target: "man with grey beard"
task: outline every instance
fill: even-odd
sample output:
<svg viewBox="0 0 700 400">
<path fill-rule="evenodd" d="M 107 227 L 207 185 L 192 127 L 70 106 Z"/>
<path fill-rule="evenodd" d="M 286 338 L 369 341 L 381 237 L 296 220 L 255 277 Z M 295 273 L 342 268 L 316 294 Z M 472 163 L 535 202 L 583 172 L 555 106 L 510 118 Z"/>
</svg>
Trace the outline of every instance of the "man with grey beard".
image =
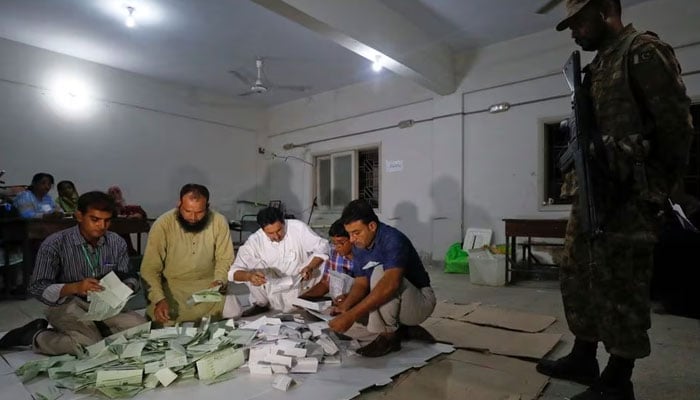
<svg viewBox="0 0 700 400">
<path fill-rule="evenodd" d="M 234 296 L 226 296 L 224 301 L 192 304 L 188 300 L 194 292 L 213 287 L 219 286 L 224 294 L 228 285 L 227 274 L 234 257 L 233 247 L 227 222 L 224 216 L 215 211 L 209 209 L 209 191 L 205 186 L 197 184 L 188 184 L 182 187 L 177 208 L 166 212 L 157 219 L 151 228 L 141 267 L 141 275 L 147 287 L 149 304 L 146 314 L 154 321 L 163 325 L 170 325 L 177 322 L 196 321 L 207 315 L 215 319 L 236 317 L 240 315 L 240 308 Z"/>
</svg>

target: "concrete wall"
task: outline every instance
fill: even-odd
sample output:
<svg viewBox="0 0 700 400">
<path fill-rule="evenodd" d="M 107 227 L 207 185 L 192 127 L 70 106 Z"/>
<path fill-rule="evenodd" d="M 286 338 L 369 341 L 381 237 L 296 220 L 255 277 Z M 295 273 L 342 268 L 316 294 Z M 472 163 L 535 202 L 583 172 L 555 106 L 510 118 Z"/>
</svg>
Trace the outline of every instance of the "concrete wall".
<svg viewBox="0 0 700 400">
<path fill-rule="evenodd" d="M 0 40 L 0 169 L 8 170 L 4 180 L 9 184 L 28 184 L 33 174 L 40 171 L 52 173 L 57 180 L 73 180 L 80 192 L 98 189 L 103 190 L 114 184 L 120 185 L 128 202 L 142 205 L 149 215 L 155 217 L 176 204 L 179 189 L 184 183 L 195 182 L 207 185 L 212 192 L 212 205 L 233 218 L 237 213 L 236 201 L 244 192 L 254 189 L 259 179 L 256 169 L 258 140 L 263 123 L 261 110 L 234 106 L 228 98 L 149 78 L 7 40 Z M 74 77 L 84 83 L 87 95 L 82 107 L 76 107 L 76 98 L 70 95 L 57 101 L 54 83 L 66 77 Z"/>
<path fill-rule="evenodd" d="M 461 240 L 467 227 L 494 229 L 494 243 L 504 242 L 503 218 L 524 216 L 547 218 L 567 217 L 567 207 L 543 205 L 543 123 L 557 120 L 569 114 L 569 100 L 565 97 L 546 99 L 567 94 L 567 88 L 559 71 L 575 46 L 568 33 L 557 33 L 554 29 L 490 46 L 459 57 L 457 61 L 466 71 L 458 92 L 448 96 L 438 96 L 410 82 L 383 72 L 374 80 L 281 105 L 268 110 L 267 149 L 281 156 L 293 155 L 311 162 L 315 154 L 378 144 L 382 166 L 388 160 L 404 160 L 404 171 L 381 174 L 380 218 L 402 229 L 426 257 L 441 260 L 449 244 Z M 634 24 L 640 30 L 653 30 L 677 49 L 677 55 L 685 71 L 700 70 L 700 30 L 696 27 L 700 16 L 700 2 L 689 0 L 656 0 L 624 10 L 623 20 Z M 268 159 L 265 168 L 272 196 L 281 198 L 306 217 L 312 201 L 312 167 L 292 159 Z M 393 127 L 401 120 L 439 117 L 462 111 L 467 115 L 440 118 L 405 129 Z M 689 96 L 700 100 L 700 74 L 685 77 Z M 491 114 L 480 111 L 500 101 L 516 105 L 505 113 Z M 321 141 L 285 152 L 282 145 Z M 331 221 L 336 215 L 319 216 L 321 221 Z M 373 133 L 353 135 L 349 134 L 375 129 Z M 585 54 L 584 60 L 590 60 L 592 54 Z M 344 135 L 351 135 L 341 139 L 330 139 Z"/>
</svg>

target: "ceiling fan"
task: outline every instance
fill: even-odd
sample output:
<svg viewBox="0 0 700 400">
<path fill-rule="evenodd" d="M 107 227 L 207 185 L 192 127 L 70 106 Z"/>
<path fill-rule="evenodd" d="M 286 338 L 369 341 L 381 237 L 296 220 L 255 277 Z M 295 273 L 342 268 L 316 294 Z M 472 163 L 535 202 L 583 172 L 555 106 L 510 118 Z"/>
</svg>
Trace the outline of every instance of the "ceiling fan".
<svg viewBox="0 0 700 400">
<path fill-rule="evenodd" d="M 277 89 L 294 91 L 299 92 L 305 92 L 311 89 L 311 86 L 295 85 L 279 85 L 271 83 L 265 74 L 263 67 L 263 58 L 256 58 L 256 66 L 257 74 L 255 80 L 248 79 L 244 74 L 235 70 L 228 71 L 232 74 L 247 86 L 250 87 L 248 91 L 238 94 L 238 96 L 248 96 L 254 94 L 263 94 L 270 90 Z"/>
<path fill-rule="evenodd" d="M 538 14 L 546 14 L 560 4 L 564 0 L 549 0 L 535 12 Z"/>
</svg>

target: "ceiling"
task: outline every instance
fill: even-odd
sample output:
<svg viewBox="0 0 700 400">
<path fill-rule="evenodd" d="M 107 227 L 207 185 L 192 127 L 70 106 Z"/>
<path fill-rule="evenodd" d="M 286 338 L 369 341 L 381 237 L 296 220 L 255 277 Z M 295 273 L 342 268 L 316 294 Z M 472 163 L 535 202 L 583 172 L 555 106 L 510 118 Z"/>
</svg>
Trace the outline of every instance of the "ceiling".
<svg viewBox="0 0 700 400">
<path fill-rule="evenodd" d="M 313 88 L 305 92 L 273 90 L 263 95 L 238 97 L 238 101 L 264 105 L 274 105 L 370 79 L 381 79 L 382 74 L 394 73 L 386 70 L 377 75 L 366 58 L 350 50 L 330 32 L 328 24 L 344 15 L 326 16 L 313 10 L 310 14 L 326 23 L 325 27 L 315 29 L 317 19 L 305 25 L 274 10 L 268 3 L 284 4 L 290 0 L 62 0 L 0 0 L 0 37 L 159 79 L 213 91 L 233 97 L 249 89 L 228 72 L 233 69 L 251 76 L 255 73 L 255 57 L 266 57 L 265 72 L 271 82 L 283 85 L 307 85 Z M 474 48 L 551 28 L 564 13 L 561 5 L 545 16 L 534 12 L 545 0 L 331 0 L 354 2 L 343 5 L 357 8 L 367 4 L 385 9 L 395 24 L 378 31 L 387 36 L 387 29 L 407 28 L 423 42 L 440 46 L 443 55 Z M 134 6 L 137 26 L 131 30 L 124 25 L 127 4 Z M 364 19 L 357 19 L 358 36 L 373 32 L 374 26 L 362 26 Z M 626 0 L 625 7 L 645 0 Z M 411 60 L 399 62 L 413 68 Z M 394 72 L 412 69 L 391 68 Z"/>
</svg>

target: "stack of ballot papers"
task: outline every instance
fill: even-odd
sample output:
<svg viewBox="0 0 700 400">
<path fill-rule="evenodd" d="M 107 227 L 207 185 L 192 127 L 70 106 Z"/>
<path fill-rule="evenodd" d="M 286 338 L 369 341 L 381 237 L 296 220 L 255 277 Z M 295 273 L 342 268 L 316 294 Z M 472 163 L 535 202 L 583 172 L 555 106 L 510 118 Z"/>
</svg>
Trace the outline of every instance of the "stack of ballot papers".
<svg viewBox="0 0 700 400">
<path fill-rule="evenodd" d="M 211 288 L 204 289 L 193 293 L 188 302 L 190 304 L 202 303 L 223 301 L 224 297 L 225 296 L 220 293 L 221 285 L 216 286 Z"/>
<path fill-rule="evenodd" d="M 355 353 L 346 346 L 341 346 L 325 321 L 306 323 L 299 314 L 280 314 L 272 317 L 264 316 L 252 321 L 237 323 L 232 320 L 210 322 L 208 318 L 203 318 L 199 326 L 180 326 L 152 329 L 149 322 L 113 335 L 85 348 L 80 356 L 65 355 L 45 358 L 28 362 L 14 371 L 23 383 L 45 374 L 56 387 L 83 393 L 99 393 L 110 398 L 127 398 L 157 387 L 167 387 L 188 379 L 197 379 L 209 385 L 236 377 L 238 367 L 245 366 L 251 374 L 259 375 L 316 373 L 321 364 L 339 364 L 343 356 Z M 276 378 L 272 384 L 275 389 L 284 390 L 295 387 L 291 378 Z M 46 398 L 50 393 L 36 393 L 37 398 Z"/>
</svg>

